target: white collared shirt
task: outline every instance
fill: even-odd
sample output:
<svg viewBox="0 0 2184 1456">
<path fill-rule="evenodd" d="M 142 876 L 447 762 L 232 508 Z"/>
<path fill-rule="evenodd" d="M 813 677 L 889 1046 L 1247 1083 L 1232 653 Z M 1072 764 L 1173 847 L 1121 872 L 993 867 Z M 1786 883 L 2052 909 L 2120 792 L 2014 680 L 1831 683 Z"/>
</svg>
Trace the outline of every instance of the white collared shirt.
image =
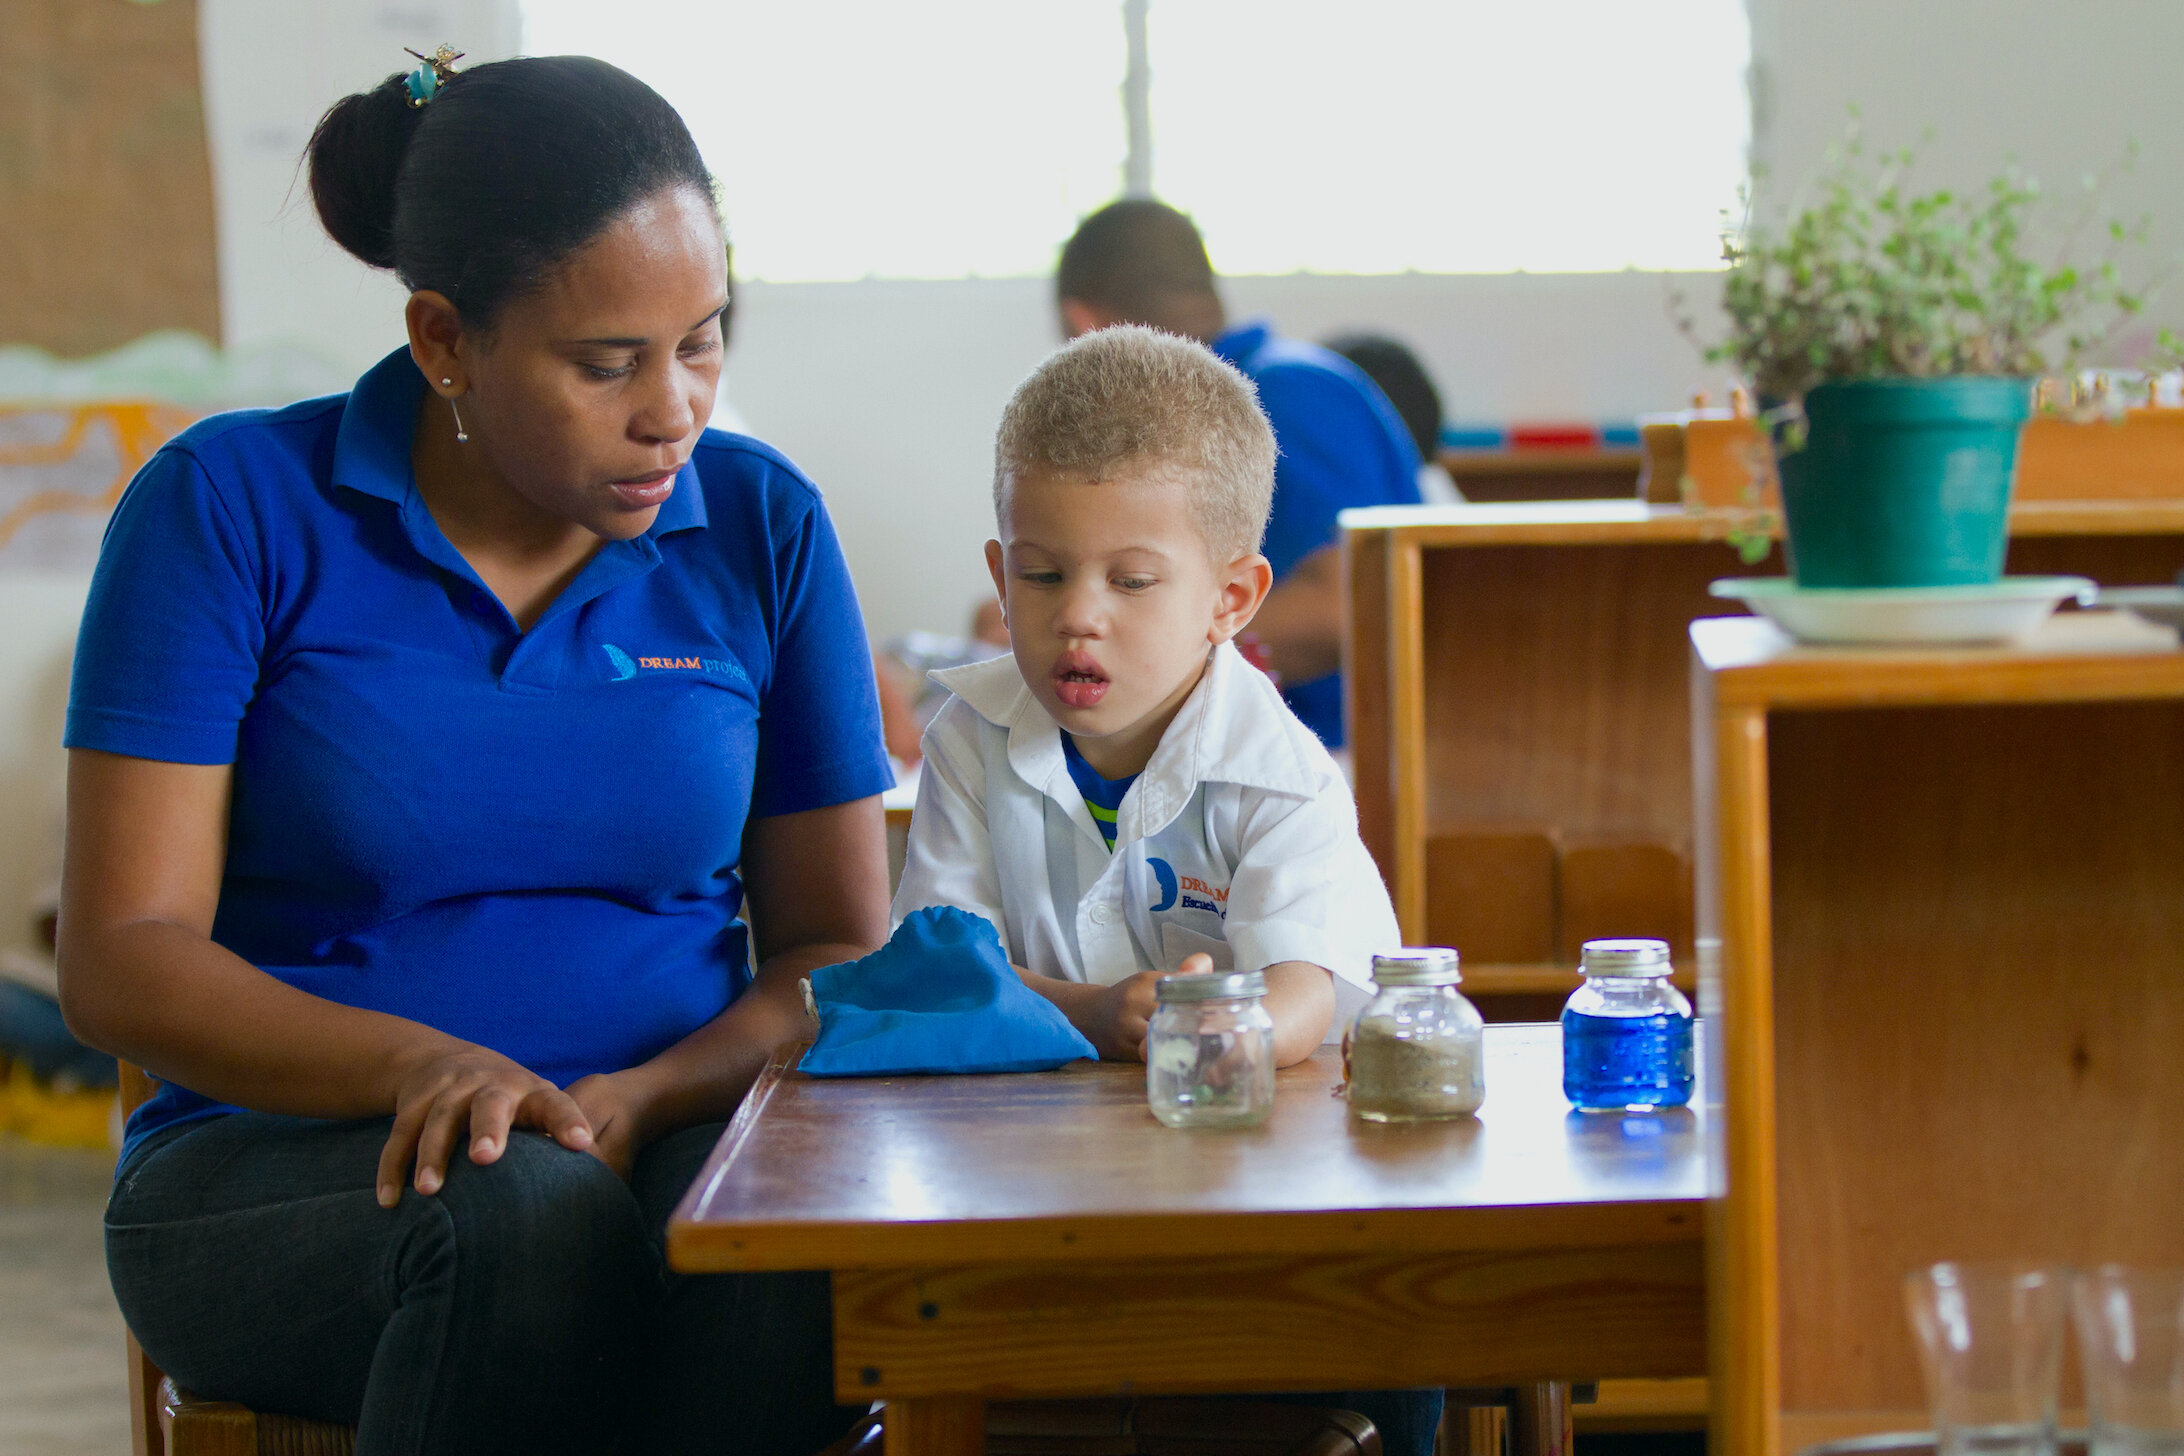
<svg viewBox="0 0 2184 1456">
<path fill-rule="evenodd" d="M 1024 682 L 1012 655 L 931 675 L 954 693 L 923 736 L 924 763 L 893 920 L 930 905 L 951 905 L 983 916 L 996 926 L 1013 964 L 1056 978 L 1108 985 L 1145 970 L 1174 971 L 1186 955 L 1205 951 L 1220 969 L 1259 969 L 1291 959 L 1321 965 L 1336 976 L 1337 1016 L 1330 1040 L 1368 999 L 1372 955 L 1402 943 L 1387 890 L 1358 834 L 1355 805 L 1345 777 L 1319 740 L 1288 710 L 1271 681 L 1223 643 L 1119 806 L 1112 853 L 1069 773 L 1058 727 Z"/>
</svg>

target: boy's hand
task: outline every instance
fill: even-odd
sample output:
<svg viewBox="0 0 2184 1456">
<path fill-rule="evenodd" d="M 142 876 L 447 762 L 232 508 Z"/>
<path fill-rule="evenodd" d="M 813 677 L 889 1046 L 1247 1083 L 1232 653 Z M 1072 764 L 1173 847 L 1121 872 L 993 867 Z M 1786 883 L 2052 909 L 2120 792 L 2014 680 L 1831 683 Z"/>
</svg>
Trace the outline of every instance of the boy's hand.
<svg viewBox="0 0 2184 1456">
<path fill-rule="evenodd" d="M 1149 1022 L 1156 1005 L 1155 984 L 1163 972 L 1140 972 L 1100 989 L 1078 1026 L 1105 1060 L 1143 1060 Z"/>
<path fill-rule="evenodd" d="M 1157 981 L 1165 972 L 1153 971 L 1138 973 L 1103 989 L 1081 1029 L 1106 1060 L 1143 1060 L 1150 1018 L 1157 1006 Z M 1178 969 L 1178 974 L 1205 974 L 1215 970 L 1211 956 L 1201 953 L 1186 957 Z"/>
</svg>

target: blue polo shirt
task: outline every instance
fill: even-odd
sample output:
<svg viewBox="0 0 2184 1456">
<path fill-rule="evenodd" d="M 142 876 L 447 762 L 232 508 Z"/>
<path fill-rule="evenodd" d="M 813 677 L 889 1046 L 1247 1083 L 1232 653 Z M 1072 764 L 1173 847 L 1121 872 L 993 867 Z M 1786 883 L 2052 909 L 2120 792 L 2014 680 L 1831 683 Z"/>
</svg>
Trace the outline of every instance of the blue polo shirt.
<svg viewBox="0 0 2184 1456">
<path fill-rule="evenodd" d="M 1417 481 L 1420 459 L 1408 432 L 1380 389 L 1350 361 L 1316 344 L 1277 336 L 1266 323 L 1249 323 L 1229 330 L 1211 342 L 1213 350 L 1253 380 L 1279 447 L 1272 510 L 1262 547 L 1278 583 L 1307 555 L 1337 539 L 1336 515 L 1345 508 L 1420 503 Z M 1342 691 L 1339 673 L 1284 686 L 1283 696 L 1293 710 L 1330 748 L 1342 745 Z"/>
<path fill-rule="evenodd" d="M 130 485 L 108 529 L 78 640 L 66 744 L 179 764 L 234 765 L 229 845 L 212 939 L 275 977 L 319 997 L 412 1019 L 502 1052 L 557 1084 L 643 1062 L 721 1013 L 749 982 L 738 866 L 747 820 L 862 799 L 889 786 L 869 655 L 850 580 L 817 490 L 782 456 L 752 439 L 707 430 L 649 532 L 604 545 L 530 629 L 523 632 L 441 533 L 416 490 L 409 457 L 423 379 L 403 351 L 368 372 L 349 395 L 203 420 L 161 450 Z M 228 1109 L 170 1084 L 133 1115 L 128 1137 Z"/>
</svg>

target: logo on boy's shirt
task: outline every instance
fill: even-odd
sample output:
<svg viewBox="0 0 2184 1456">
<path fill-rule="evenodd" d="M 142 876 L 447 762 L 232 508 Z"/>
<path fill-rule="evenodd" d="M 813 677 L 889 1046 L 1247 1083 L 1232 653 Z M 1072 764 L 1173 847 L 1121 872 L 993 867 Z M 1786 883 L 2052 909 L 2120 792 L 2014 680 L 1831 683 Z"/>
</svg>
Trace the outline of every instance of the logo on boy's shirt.
<svg viewBox="0 0 2184 1456">
<path fill-rule="evenodd" d="M 1154 857 L 1146 861 L 1160 892 L 1160 898 L 1150 908 L 1153 914 L 1175 909 L 1208 911 L 1225 920 L 1226 902 L 1229 892 L 1226 887 L 1214 887 L 1198 877 L 1178 874 L 1167 861 Z"/>
<path fill-rule="evenodd" d="M 693 656 L 639 656 L 634 658 L 616 645 L 601 644 L 614 670 L 614 681 L 628 680 L 642 671 L 685 671 L 710 673 L 748 682 L 747 674 L 739 664 L 731 660 Z"/>
</svg>

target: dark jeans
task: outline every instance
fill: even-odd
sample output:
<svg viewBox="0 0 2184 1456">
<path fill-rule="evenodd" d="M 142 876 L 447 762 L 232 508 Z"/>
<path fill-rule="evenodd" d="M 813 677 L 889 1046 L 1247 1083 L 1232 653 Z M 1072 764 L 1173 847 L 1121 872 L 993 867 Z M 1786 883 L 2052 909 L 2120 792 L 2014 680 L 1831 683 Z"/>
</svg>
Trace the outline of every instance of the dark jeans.
<svg viewBox="0 0 2184 1456">
<path fill-rule="evenodd" d="M 358 1424 L 357 1453 L 760 1453 L 806 1456 L 832 1441 L 863 1412 L 833 1403 L 829 1287 L 824 1273 L 677 1275 L 666 1269 L 661 1243 L 665 1221 L 718 1136 L 720 1124 L 691 1128 L 646 1148 L 626 1185 L 601 1163 L 535 1134 L 515 1134 L 498 1162 L 482 1168 L 457 1155 L 441 1193 L 427 1199 L 406 1188 L 395 1210 L 375 1203 L 374 1172 L 390 1121 L 326 1122 L 242 1112 L 156 1134 L 123 1165 L 107 1212 L 108 1269 L 122 1310 L 150 1357 L 183 1388 L 257 1409 Z"/>
</svg>

